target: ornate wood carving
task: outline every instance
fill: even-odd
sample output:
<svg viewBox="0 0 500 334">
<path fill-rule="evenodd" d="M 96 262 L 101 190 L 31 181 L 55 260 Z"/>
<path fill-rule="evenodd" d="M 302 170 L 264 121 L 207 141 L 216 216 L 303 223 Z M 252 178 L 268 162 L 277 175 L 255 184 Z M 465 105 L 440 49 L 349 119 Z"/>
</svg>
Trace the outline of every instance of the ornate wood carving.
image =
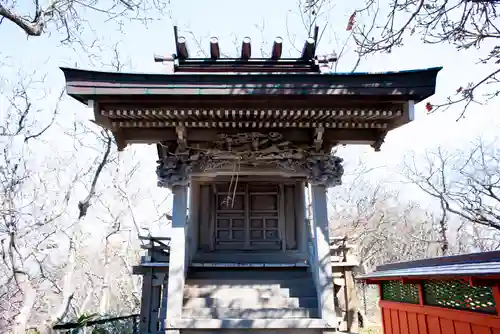
<svg viewBox="0 0 500 334">
<path fill-rule="evenodd" d="M 162 159 L 157 161 L 158 164 L 156 172 L 158 177 L 158 186 L 161 187 L 173 188 L 175 186 L 180 185 L 184 185 L 188 184 L 189 174 L 191 170 L 188 157 L 184 155 L 180 156 L 176 155 L 167 155 Z"/>
<path fill-rule="evenodd" d="M 329 152 L 317 150 L 317 146 L 297 145 L 283 139 L 283 134 L 276 132 L 272 132 L 265 134 L 254 132 L 227 135 L 229 134 L 219 134 L 218 139 L 214 142 L 187 148 L 183 153 L 168 155 L 158 162 L 157 174 L 159 179 L 158 185 L 164 187 L 171 187 L 177 184 L 184 184 L 188 181 L 189 173 L 194 172 L 202 172 L 226 169 L 237 171 L 243 167 L 269 167 L 307 175 L 309 181 L 313 184 L 322 184 L 328 187 L 340 185 L 343 172 L 342 159 Z"/>
<path fill-rule="evenodd" d="M 374 152 L 379 152 L 383 143 L 385 142 L 385 138 L 387 134 L 387 131 L 382 131 L 378 133 L 376 141 L 370 146 L 376 151 Z"/>
</svg>

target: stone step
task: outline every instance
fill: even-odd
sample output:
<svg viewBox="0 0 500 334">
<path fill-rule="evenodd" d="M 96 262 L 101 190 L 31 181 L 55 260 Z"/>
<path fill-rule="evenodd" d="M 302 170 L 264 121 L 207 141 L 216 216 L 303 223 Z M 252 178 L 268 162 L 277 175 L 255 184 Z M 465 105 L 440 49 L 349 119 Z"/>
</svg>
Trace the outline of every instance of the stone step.
<svg viewBox="0 0 500 334">
<path fill-rule="evenodd" d="M 167 322 L 169 329 L 187 329 L 191 331 L 196 329 L 209 330 L 215 330 L 219 333 L 222 333 L 221 328 L 225 334 L 227 329 L 233 330 L 244 329 L 253 331 L 258 330 L 264 330 L 268 331 L 273 329 L 286 331 L 288 333 L 294 329 L 301 329 L 327 329 L 333 332 L 338 324 L 328 324 L 325 320 L 317 318 L 297 318 L 259 319 L 243 319 L 239 318 L 223 319 L 205 319 L 181 318 L 181 319 L 172 323 Z"/>
<path fill-rule="evenodd" d="M 232 328 L 228 329 L 223 329 L 223 334 L 288 334 L 293 333 L 298 331 L 291 329 L 239 329 Z M 180 334 L 221 334 L 221 329 L 184 329 L 180 331 Z M 321 334 L 324 332 L 319 329 L 310 329 L 300 328 L 300 334 Z M 338 334 L 348 334 L 350 333 L 338 332 Z"/>
<path fill-rule="evenodd" d="M 312 274 L 306 270 L 297 270 L 294 268 L 279 270 L 273 269 L 255 268 L 250 270 L 246 268 L 242 269 L 231 269 L 220 268 L 216 269 L 203 269 L 189 270 L 187 279 L 221 279 L 244 280 L 282 280 L 303 278 L 306 279 L 312 279 Z"/>
<path fill-rule="evenodd" d="M 186 284 L 192 287 L 200 287 L 208 285 L 216 285 L 222 288 L 246 287 L 263 286 L 275 286 L 285 288 L 293 288 L 302 287 L 305 285 L 312 285 L 313 283 L 312 279 L 308 278 L 283 279 L 279 278 L 272 279 L 234 279 L 225 277 L 223 278 L 197 279 L 187 279 Z"/>
<path fill-rule="evenodd" d="M 236 319 L 234 318 L 243 319 L 267 319 L 313 318 L 317 318 L 318 314 L 317 309 L 301 308 L 244 308 L 240 309 L 236 308 L 184 308 L 182 316 L 185 319 Z"/>
<path fill-rule="evenodd" d="M 184 298 L 184 308 L 262 308 L 297 308 L 301 307 L 310 308 L 318 308 L 317 297 L 295 298 L 289 298 L 278 296 L 274 296 L 270 298 L 262 298 L 255 296 L 244 298 L 239 297 L 231 298 L 215 298 L 211 297 L 203 298 Z"/>
<path fill-rule="evenodd" d="M 258 286 L 238 287 L 222 288 L 216 285 L 209 285 L 197 287 L 193 287 L 186 285 L 184 292 L 184 296 L 189 298 L 193 297 L 198 298 L 202 297 L 223 298 L 231 298 L 233 295 L 241 298 L 257 298 L 286 297 L 316 297 L 316 292 L 313 286 L 309 285 L 296 289 L 292 289 L 282 288 L 278 286 Z"/>
<path fill-rule="evenodd" d="M 256 252 L 238 252 L 232 251 L 229 252 L 198 253 L 194 255 L 193 262 L 203 262 L 226 263 L 224 262 L 233 263 L 259 263 L 270 264 L 268 263 L 286 264 L 307 263 L 307 255 L 294 253 Z"/>
</svg>

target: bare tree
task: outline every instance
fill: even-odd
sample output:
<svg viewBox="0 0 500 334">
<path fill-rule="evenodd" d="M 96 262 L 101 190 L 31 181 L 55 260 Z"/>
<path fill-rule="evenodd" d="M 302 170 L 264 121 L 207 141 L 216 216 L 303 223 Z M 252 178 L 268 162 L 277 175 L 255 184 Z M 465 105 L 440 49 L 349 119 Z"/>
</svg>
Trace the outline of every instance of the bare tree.
<svg viewBox="0 0 500 334">
<path fill-rule="evenodd" d="M 435 111 L 459 104 L 464 108 L 458 119 L 463 117 L 468 107 L 473 103 L 483 103 L 497 96 L 500 92 L 498 82 L 500 70 L 497 65 L 500 60 L 498 41 L 500 37 L 500 24 L 499 17 L 500 1 L 480 1 L 460 0 L 451 2 L 447 0 L 418 1 L 410 0 L 396 0 L 382 3 L 377 0 L 369 0 L 364 8 L 360 8 L 353 13 L 353 17 L 357 16 L 365 18 L 368 24 L 355 27 L 354 33 L 359 55 L 363 57 L 372 54 L 383 52 L 389 53 L 396 48 L 402 46 L 406 38 L 414 35 L 420 37 L 423 43 L 432 44 L 450 44 L 456 47 L 457 51 L 476 50 L 478 63 L 491 65 L 491 72 L 477 81 L 468 83 L 464 82 L 461 86 L 454 87 L 454 91 L 443 103 L 427 106 L 428 111 Z M 480 93 L 480 89 L 486 89 L 485 93 Z"/>
<path fill-rule="evenodd" d="M 51 148 L 51 137 L 47 136 L 52 130 L 59 113 L 60 104 L 64 91 L 60 92 L 51 109 L 37 107 L 41 100 L 48 100 L 38 85 L 44 79 L 33 73 L 26 75 L 21 74 L 14 80 L 1 80 L 2 103 L 5 107 L 0 120 L 0 148 L 2 152 L 0 163 L 0 249 L 2 260 L 0 265 L 0 327 L 16 333 L 25 333 L 28 323 L 45 316 L 48 326 L 64 318 L 73 308 L 74 287 L 73 280 L 80 246 L 85 238 L 80 229 L 79 220 L 85 216 L 91 203 L 97 196 L 97 188 L 102 172 L 112 159 L 112 135 L 102 131 L 104 150 L 98 146 L 91 148 L 81 141 L 95 141 L 98 136 L 83 137 L 85 131 L 75 123 L 74 136 L 67 138 L 75 140 L 75 150 L 66 156 Z M 85 198 L 78 203 L 78 218 L 73 218 L 77 206 L 72 199 L 76 193 L 75 189 L 84 182 L 90 185 Z M 80 165 L 82 160 L 77 153 L 96 154 L 96 163 L 89 166 Z M 46 305 L 46 294 L 58 296 L 50 305 Z M 47 289 L 53 290 L 48 294 Z"/>
<path fill-rule="evenodd" d="M 380 185 L 372 185 L 365 180 L 358 180 L 356 186 L 350 188 L 348 193 L 341 197 L 336 199 L 333 205 L 332 230 L 334 234 L 349 235 L 349 238 L 357 244 L 358 258 L 363 271 L 371 271 L 378 265 L 385 263 L 423 258 L 437 255 L 440 247 L 440 238 L 433 228 L 432 224 L 427 220 L 426 212 L 414 203 L 401 203 L 396 191 L 386 189 Z"/>
<path fill-rule="evenodd" d="M 457 216 L 465 222 L 471 223 L 481 227 L 500 231 L 500 154 L 497 141 L 488 142 L 478 139 L 470 149 L 464 149 L 453 152 L 448 152 L 442 148 L 438 148 L 434 151 L 428 151 L 423 159 L 419 160 L 414 157 L 407 159 L 405 170 L 406 177 L 432 198 L 436 199 L 443 211 Z"/>
<path fill-rule="evenodd" d="M 30 6 L 26 4 L 22 5 L 14 0 L 8 0 L 0 3 L 0 24 L 5 24 L 6 21 L 10 21 L 21 29 L 29 36 L 40 36 L 51 31 L 55 31 L 61 34 L 63 43 L 80 42 L 85 27 L 89 27 L 88 17 L 92 17 L 100 21 L 108 21 L 125 19 L 136 20 L 147 22 L 154 19 L 153 11 L 157 11 L 160 15 L 166 9 L 170 1 L 168 0 L 140 0 L 136 1 L 122 0 L 99 0 L 87 1 L 63 0 L 43 1 L 35 0 Z"/>
</svg>

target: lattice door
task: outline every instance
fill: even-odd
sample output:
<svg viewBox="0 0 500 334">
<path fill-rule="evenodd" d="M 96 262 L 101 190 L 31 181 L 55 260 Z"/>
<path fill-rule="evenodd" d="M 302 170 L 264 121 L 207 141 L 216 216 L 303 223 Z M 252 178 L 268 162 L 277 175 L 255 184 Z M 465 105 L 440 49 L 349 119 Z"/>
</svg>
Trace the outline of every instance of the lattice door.
<svg viewBox="0 0 500 334">
<path fill-rule="evenodd" d="M 279 222 L 280 211 L 279 202 L 280 197 L 278 185 L 268 184 L 247 184 L 239 183 L 235 189 L 230 189 L 228 184 L 220 184 L 214 186 L 216 209 L 214 235 L 214 243 L 215 249 L 248 250 L 275 250 L 281 248 L 282 233 Z"/>
</svg>

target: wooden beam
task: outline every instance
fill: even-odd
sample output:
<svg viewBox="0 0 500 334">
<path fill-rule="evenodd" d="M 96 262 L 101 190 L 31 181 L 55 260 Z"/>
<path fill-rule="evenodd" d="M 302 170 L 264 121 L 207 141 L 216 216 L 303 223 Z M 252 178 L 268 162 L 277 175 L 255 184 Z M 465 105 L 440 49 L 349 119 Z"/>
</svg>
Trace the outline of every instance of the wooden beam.
<svg viewBox="0 0 500 334">
<path fill-rule="evenodd" d="M 220 51 L 217 37 L 212 37 L 210 40 L 210 55 L 213 60 L 220 58 Z"/>
<path fill-rule="evenodd" d="M 118 129 L 114 129 L 112 132 L 114 136 L 116 142 L 117 148 L 118 151 L 120 152 L 124 150 L 126 148 L 127 144 L 126 140 L 123 134 L 123 130 L 119 128 Z"/>
<path fill-rule="evenodd" d="M 186 150 L 187 148 L 187 133 L 186 128 L 184 125 L 180 125 L 176 127 L 177 138 L 178 148 L 179 148 L 181 152 Z"/>
<path fill-rule="evenodd" d="M 419 284 L 423 281 L 422 280 L 417 278 L 418 279 L 404 277 L 402 278 L 401 279 L 402 284 Z"/>
<path fill-rule="evenodd" d="M 177 39 L 178 51 L 178 55 L 179 59 L 185 60 L 185 59 L 189 58 L 189 54 L 186 43 L 186 38 L 181 36 Z"/>
<path fill-rule="evenodd" d="M 313 58 L 315 54 L 315 43 L 314 38 L 310 37 L 305 41 L 304 46 L 302 51 L 301 58 L 304 60 L 308 60 Z"/>
<path fill-rule="evenodd" d="M 273 44 L 271 55 L 271 59 L 276 60 L 277 60 L 281 57 L 282 53 L 282 45 L 283 39 L 280 37 L 276 37 L 276 38 Z"/>
<path fill-rule="evenodd" d="M 315 134 L 314 135 L 314 141 L 315 149 L 318 151 L 322 148 L 323 144 L 323 138 L 324 130 L 326 130 L 322 127 L 318 127 L 314 129 Z"/>
<path fill-rule="evenodd" d="M 499 284 L 497 280 L 497 284 L 492 286 L 492 292 L 496 307 L 497 315 L 500 315 L 500 282 Z"/>
<path fill-rule="evenodd" d="M 377 133 L 375 141 L 371 145 L 375 152 L 379 152 L 381 149 L 382 144 L 385 142 L 385 138 L 388 132 L 389 131 L 377 131 Z"/>
<path fill-rule="evenodd" d="M 142 288 L 141 304 L 140 317 L 140 333 L 149 333 L 149 328 L 151 321 L 151 313 L 152 303 L 151 299 L 152 291 L 152 280 L 153 272 L 151 268 L 147 273 L 145 271 L 144 274 Z"/>
<path fill-rule="evenodd" d="M 241 53 L 241 57 L 243 60 L 247 60 L 250 59 L 251 55 L 251 40 L 249 37 L 245 37 L 243 40 L 242 44 Z"/>
<path fill-rule="evenodd" d="M 500 283 L 499 282 L 498 278 L 488 277 L 475 277 L 473 276 L 469 278 L 469 284 L 472 286 L 483 286 L 494 287 L 498 285 Z"/>
<path fill-rule="evenodd" d="M 109 118 L 103 116 L 101 112 L 101 103 L 98 101 L 93 100 L 89 100 L 87 105 L 91 108 L 93 109 L 94 117 L 94 123 L 106 129 L 111 130 L 112 130 L 112 126 L 111 121 Z"/>
</svg>

